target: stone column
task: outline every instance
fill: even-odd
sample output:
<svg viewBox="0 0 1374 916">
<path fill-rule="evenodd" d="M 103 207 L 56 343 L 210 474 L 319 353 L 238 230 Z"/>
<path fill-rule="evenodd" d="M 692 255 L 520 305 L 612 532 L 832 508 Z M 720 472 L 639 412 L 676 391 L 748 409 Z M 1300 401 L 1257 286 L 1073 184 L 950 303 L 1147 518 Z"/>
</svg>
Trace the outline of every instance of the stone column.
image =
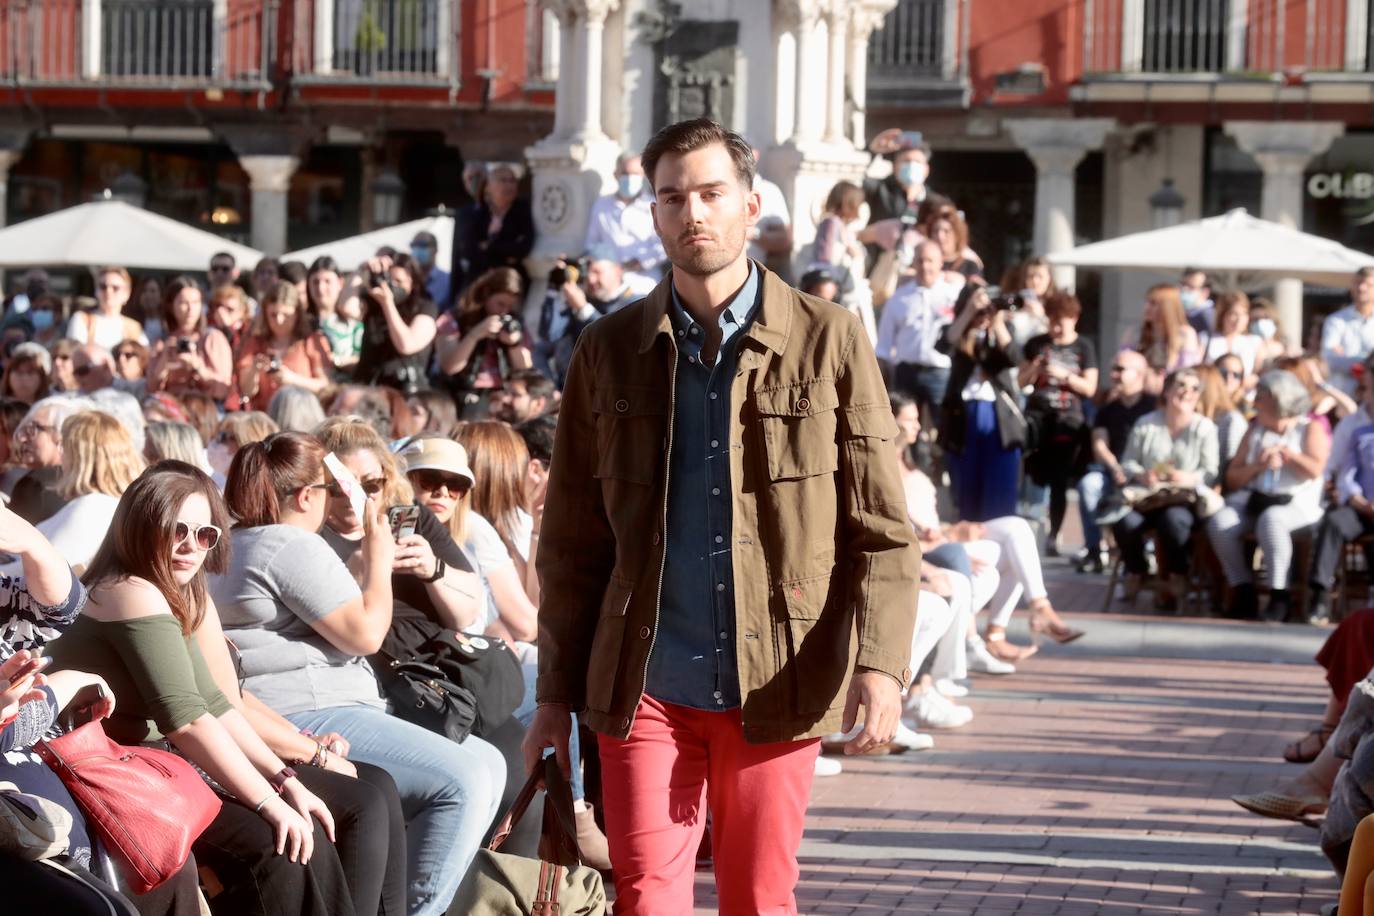
<svg viewBox="0 0 1374 916">
<path fill-rule="evenodd" d="M 1331 143 L 1345 131 L 1342 122 L 1289 122 L 1229 121 L 1224 124 L 1225 129 L 1236 141 L 1240 148 L 1254 157 L 1263 170 L 1261 217 L 1297 229 L 1302 229 L 1303 173 L 1309 161 L 1327 150 Z M 1301 279 L 1286 278 L 1276 281 L 1274 299 L 1288 343 L 1300 346 L 1303 332 L 1303 289 Z"/>
<path fill-rule="evenodd" d="M 571 139 L 581 142 L 591 142 L 605 137 L 601 122 L 602 72 L 602 37 L 606 18 L 617 3 L 613 0 L 578 0 L 575 27 L 575 56 L 573 121 L 571 125 Z M 560 88 L 565 85 L 560 72 Z"/>
<path fill-rule="evenodd" d="M 866 129 L 866 84 L 868 45 L 873 32 L 882 26 L 886 14 L 892 5 L 891 1 L 877 3 L 870 1 L 854 5 L 850 11 L 848 38 L 849 45 L 846 57 L 846 68 L 848 72 L 848 93 L 854 104 L 848 128 L 851 141 L 862 149 L 867 144 Z"/>
<path fill-rule="evenodd" d="M 1075 169 L 1086 153 L 1101 146 L 1108 132 L 1115 124 L 1114 119 L 1015 119 L 1005 122 L 1013 140 L 1032 160 L 1037 169 L 1034 250 L 1037 255 L 1059 254 L 1074 247 L 1075 189 Z M 1076 271 L 1069 266 L 1054 266 L 1053 271 L 1057 287 L 1072 289 Z"/>
<path fill-rule="evenodd" d="M 100 0 L 82 0 L 81 19 L 82 38 L 81 43 L 81 75 L 86 80 L 98 80 L 102 74 L 102 37 L 103 33 L 102 26 L 103 4 Z"/>
<path fill-rule="evenodd" d="M 848 7 L 842 0 L 835 0 L 825 14 L 828 41 L 827 66 L 825 141 L 834 144 L 846 143 L 845 111 L 845 92 Z"/>
<path fill-rule="evenodd" d="M 795 103 L 792 142 L 797 145 L 808 144 L 820 139 L 821 129 L 820 118 L 823 110 L 816 101 L 824 96 L 817 91 L 819 87 L 816 71 L 816 62 L 820 57 L 817 48 L 817 35 L 821 14 L 818 0 L 794 0 L 791 12 L 795 38 Z"/>
<path fill-rule="evenodd" d="M 292 176 L 300 164 L 299 157 L 288 155 L 241 155 L 238 162 L 250 178 L 252 209 L 251 232 L 251 245 L 269 256 L 277 256 L 287 251 L 287 197 Z"/>
</svg>

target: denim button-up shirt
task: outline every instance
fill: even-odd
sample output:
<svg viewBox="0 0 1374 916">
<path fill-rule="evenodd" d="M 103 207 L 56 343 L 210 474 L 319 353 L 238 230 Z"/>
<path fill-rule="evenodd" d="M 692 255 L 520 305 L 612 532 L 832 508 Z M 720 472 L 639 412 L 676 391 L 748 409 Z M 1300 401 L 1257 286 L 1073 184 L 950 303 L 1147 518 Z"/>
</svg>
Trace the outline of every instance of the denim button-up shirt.
<svg viewBox="0 0 1374 916">
<path fill-rule="evenodd" d="M 706 332 L 684 309 L 674 287 L 669 314 L 678 353 L 669 476 L 665 555 L 657 634 L 648 666 L 646 692 L 661 701 L 714 712 L 736 708 L 741 702 L 735 645 L 735 612 L 732 561 L 732 491 L 729 432 L 732 384 L 739 341 L 757 312 L 760 291 L 759 274 L 751 262 L 745 285 L 718 317 L 723 341 L 713 367 L 701 361 Z"/>
</svg>

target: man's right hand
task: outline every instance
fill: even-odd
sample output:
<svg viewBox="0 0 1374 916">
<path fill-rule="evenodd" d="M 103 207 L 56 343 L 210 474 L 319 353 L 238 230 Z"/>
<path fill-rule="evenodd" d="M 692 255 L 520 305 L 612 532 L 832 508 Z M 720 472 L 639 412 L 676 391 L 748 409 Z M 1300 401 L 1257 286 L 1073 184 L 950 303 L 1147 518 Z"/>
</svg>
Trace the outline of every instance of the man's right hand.
<svg viewBox="0 0 1374 916">
<path fill-rule="evenodd" d="M 568 748 L 571 730 L 571 706 L 559 703 L 549 703 L 538 706 L 523 742 L 522 749 L 527 773 L 533 773 L 542 760 L 545 748 L 553 747 L 557 761 L 565 777 L 571 778 L 571 766 Z"/>
</svg>

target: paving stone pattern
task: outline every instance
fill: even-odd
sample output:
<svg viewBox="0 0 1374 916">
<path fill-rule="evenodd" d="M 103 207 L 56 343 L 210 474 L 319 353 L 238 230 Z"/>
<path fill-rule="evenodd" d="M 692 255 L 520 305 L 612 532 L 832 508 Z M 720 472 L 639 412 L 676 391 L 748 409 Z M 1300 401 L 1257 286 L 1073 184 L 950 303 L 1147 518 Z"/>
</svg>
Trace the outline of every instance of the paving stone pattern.
<svg viewBox="0 0 1374 916">
<path fill-rule="evenodd" d="M 974 680 L 974 721 L 956 732 L 936 732 L 936 749 L 921 754 L 844 760 L 845 773 L 815 782 L 800 859 L 799 910 L 809 914 L 978 914 L 982 916 L 1130 916 L 1148 914 L 1315 914 L 1339 892 L 1311 828 L 1252 816 L 1228 801 L 1234 793 L 1259 790 L 1296 769 L 1280 759 L 1282 745 L 1317 722 L 1326 694 L 1320 670 L 1310 661 L 1327 631 L 1314 628 L 1097 613 L 1106 578 L 1078 576 L 1061 566 L 1049 573 L 1054 603 L 1090 634 L 1073 646 L 1046 646 L 1013 677 Z M 698 873 L 697 913 L 715 912 L 712 875 Z"/>
</svg>

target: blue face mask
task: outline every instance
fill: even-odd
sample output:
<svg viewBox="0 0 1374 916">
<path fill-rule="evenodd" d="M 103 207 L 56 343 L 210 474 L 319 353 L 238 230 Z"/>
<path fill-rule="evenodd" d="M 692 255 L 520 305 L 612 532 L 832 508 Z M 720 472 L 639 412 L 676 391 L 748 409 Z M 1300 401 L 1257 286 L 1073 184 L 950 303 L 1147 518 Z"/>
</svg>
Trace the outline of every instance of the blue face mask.
<svg viewBox="0 0 1374 916">
<path fill-rule="evenodd" d="M 426 246 L 414 246 L 410 249 L 413 257 L 420 265 L 426 268 L 432 266 L 434 259 L 434 251 L 430 248 Z"/>
<path fill-rule="evenodd" d="M 923 183 L 926 177 L 926 167 L 921 163 L 911 160 L 907 160 L 897 165 L 895 172 L 896 179 L 904 188 Z"/>
<path fill-rule="evenodd" d="M 625 174 L 618 177 L 618 195 L 624 199 L 629 200 L 639 197 L 644 187 L 644 176 L 637 174 Z"/>
<path fill-rule="evenodd" d="M 1274 320 L 1267 318 L 1259 318 L 1252 322 L 1250 328 L 1251 332 L 1266 340 L 1272 339 L 1277 334 L 1277 326 Z"/>
<path fill-rule="evenodd" d="M 28 313 L 33 325 L 35 331 L 44 331 L 53 327 L 54 323 L 54 314 L 51 310 L 45 309 L 39 310 L 32 310 Z"/>
<path fill-rule="evenodd" d="M 1202 304 L 1197 290 L 1190 288 L 1184 288 L 1180 290 L 1180 299 L 1185 309 L 1192 309 Z"/>
</svg>

